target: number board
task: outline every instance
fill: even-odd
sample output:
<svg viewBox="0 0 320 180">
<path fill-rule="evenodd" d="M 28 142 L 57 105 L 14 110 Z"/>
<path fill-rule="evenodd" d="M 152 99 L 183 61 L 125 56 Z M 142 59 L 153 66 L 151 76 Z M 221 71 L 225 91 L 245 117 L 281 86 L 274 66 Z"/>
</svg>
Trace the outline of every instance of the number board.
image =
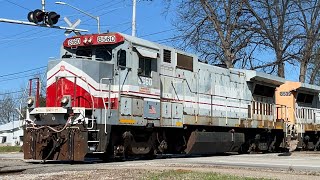
<svg viewBox="0 0 320 180">
<path fill-rule="evenodd" d="M 111 43 L 109 42 L 113 43 L 116 42 L 116 37 L 113 35 L 106 35 L 102 36 L 98 36 L 97 39 L 97 43 Z"/>
<path fill-rule="evenodd" d="M 67 42 L 68 46 L 76 46 L 81 44 L 81 39 L 79 38 L 75 38 L 73 39 L 69 39 Z"/>
<path fill-rule="evenodd" d="M 291 96 L 292 93 L 288 91 L 282 91 L 284 92 L 280 92 L 280 96 Z"/>
<path fill-rule="evenodd" d="M 153 82 L 152 83 L 152 78 L 142 77 L 140 76 L 138 79 L 138 84 L 141 85 L 148 86 L 152 86 Z"/>
<path fill-rule="evenodd" d="M 71 47 L 86 46 L 90 46 L 108 44 L 115 44 L 119 43 L 124 42 L 125 39 L 124 38 L 121 34 L 117 33 L 109 33 L 107 34 L 99 34 L 85 35 L 68 38 L 63 42 L 64 47 Z"/>
</svg>

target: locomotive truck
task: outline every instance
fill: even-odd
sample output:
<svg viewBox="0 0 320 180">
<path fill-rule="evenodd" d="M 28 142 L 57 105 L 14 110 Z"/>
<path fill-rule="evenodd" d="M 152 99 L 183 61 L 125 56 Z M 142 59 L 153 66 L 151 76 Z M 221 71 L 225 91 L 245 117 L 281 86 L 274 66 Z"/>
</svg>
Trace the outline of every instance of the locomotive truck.
<svg viewBox="0 0 320 180">
<path fill-rule="evenodd" d="M 82 161 L 89 156 L 97 156 L 103 159 L 116 158 L 126 158 L 132 156 L 152 156 L 165 153 L 176 154 L 211 154 L 227 152 L 239 152 L 243 153 L 258 152 L 290 151 L 301 148 L 318 150 L 319 146 L 319 138 L 316 133 L 320 127 L 318 86 L 295 82 L 289 82 L 282 78 L 252 70 L 229 69 L 204 63 L 195 55 L 178 49 L 120 33 L 105 33 L 81 35 L 67 38 L 62 45 L 59 59 L 49 61 L 47 69 L 46 107 L 39 107 L 39 89 L 33 94 L 31 90 L 32 81 L 30 81 L 30 89 L 24 133 L 24 158 L 36 160 L 61 160 Z"/>
</svg>

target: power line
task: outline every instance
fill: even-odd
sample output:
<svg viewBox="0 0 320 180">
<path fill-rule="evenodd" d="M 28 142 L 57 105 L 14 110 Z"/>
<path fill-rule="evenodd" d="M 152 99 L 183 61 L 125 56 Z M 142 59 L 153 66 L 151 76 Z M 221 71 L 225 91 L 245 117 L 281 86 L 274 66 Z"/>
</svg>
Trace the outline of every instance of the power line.
<svg viewBox="0 0 320 180">
<path fill-rule="evenodd" d="M 59 35 L 46 35 L 44 36 L 39 36 L 33 37 L 19 38 L 19 40 L 30 40 L 42 38 L 53 37 L 61 36 Z M 10 38 L 12 39 L 0 39 L 0 43 L 2 41 L 15 41 L 18 39 L 14 38 Z"/>
<path fill-rule="evenodd" d="M 52 32 L 47 32 L 49 33 L 45 33 L 43 36 L 39 36 L 39 33 L 38 36 L 37 36 L 26 38 L 28 40 L 24 41 L 19 41 L 19 42 L 14 44 L 14 45 L 3 46 L 3 48 L 6 48 L 17 47 L 17 46 L 25 44 L 34 39 L 44 38 L 51 37 L 56 37 L 61 35 L 56 34 L 58 35 L 52 35 Z M 37 32 L 33 33 L 31 34 L 37 34 Z M 8 43 L 12 43 L 10 42 L 8 41 Z M 42 32 L 44 31 L 39 31 Z"/>
<path fill-rule="evenodd" d="M 16 77 L 4 79 L 0 79 L 0 82 L 4 82 L 18 79 L 27 78 L 39 76 L 40 74 L 44 74 L 44 72 L 39 72 L 41 73 L 37 73 L 26 75 L 24 75 Z"/>
<path fill-rule="evenodd" d="M 110 2 L 106 2 L 99 5 L 90 9 L 84 10 L 91 13 L 98 13 L 98 12 L 103 10 L 104 12 L 106 8 L 104 8 L 105 5 L 109 5 L 108 6 L 107 10 L 108 8 L 108 12 L 110 8 L 115 6 L 123 2 L 123 0 L 118 0 L 120 1 L 116 2 L 115 3 L 110 5 Z M 86 22 L 92 19 L 90 18 L 85 15 L 82 14 L 84 13 L 76 13 L 81 15 L 79 16 L 81 17 L 85 17 L 85 20 L 82 22 Z M 71 15 L 67 15 L 65 16 L 69 16 Z M 98 8 L 100 9 L 97 9 Z"/>
<path fill-rule="evenodd" d="M 0 93 L 0 96 L 8 95 L 13 94 L 24 92 L 26 90 L 20 90 L 18 91 L 13 91 L 4 93 Z"/>
<path fill-rule="evenodd" d="M 8 0 L 4 0 L 7 2 L 17 6 L 23 9 L 30 11 L 33 11 L 23 6 Z"/>
<path fill-rule="evenodd" d="M 19 43 L 16 43 L 12 46 L 1 46 L 5 48 L 21 45 L 29 42 L 28 41 L 29 40 L 31 40 L 39 38 L 44 38 L 49 37 L 58 36 L 60 35 L 52 35 L 52 33 L 46 33 L 44 36 L 40 37 L 38 36 L 34 37 L 30 37 L 27 35 L 22 36 L 22 34 L 25 34 L 32 31 L 32 34 L 35 34 L 40 35 L 38 34 L 47 30 L 45 29 L 40 31 L 36 31 L 36 33 L 33 29 L 31 30 L 22 32 L 14 35 L 11 35 L 7 37 L 4 38 L 8 38 L 7 39 L 0 40 L 0 41 L 4 41 L 6 40 L 6 42 L 2 42 L 0 45 L 2 45 L 12 43 L 8 41 L 15 40 L 11 37 L 16 37 L 21 36 L 23 37 L 28 36 L 28 38 L 24 38 L 24 40 L 28 40 L 27 41 L 23 41 Z M 29 10 L 29 9 L 19 5 L 19 4 L 14 3 L 8 0 L 4 0 L 6 1 L 22 8 Z M 121 0 L 117 2 L 119 3 L 114 4 L 113 6 L 118 4 L 122 2 L 122 0 Z M 105 5 L 111 3 L 102 3 Z M 96 9 L 96 8 L 92 8 L 91 10 Z M 85 21 L 83 22 L 89 21 L 89 19 Z M 99 7 L 101 7 L 102 6 L 97 6 L 97 8 Z"/>
<path fill-rule="evenodd" d="M 0 78 L 3 77 L 15 75 L 20 74 L 27 72 L 33 71 L 41 69 L 46 68 L 46 66 L 42 66 L 40 67 L 31 69 L 23 71 L 12 73 L 8 74 L 0 75 Z"/>
<path fill-rule="evenodd" d="M 150 34 L 148 34 L 141 37 L 143 37 L 152 36 L 150 35 L 159 34 L 165 32 L 167 32 L 171 30 L 174 30 L 172 29 L 168 30 L 166 30 L 157 32 Z M 38 35 L 37 37 L 33 37 L 23 38 L 26 40 L 30 40 L 35 39 L 40 37 Z M 116 26 L 116 27 L 127 24 L 131 23 L 131 21 L 129 22 L 121 23 Z M 12 36 L 21 36 L 21 34 L 26 33 L 30 32 L 29 31 L 25 31 L 23 32 Z M 6 40 L 7 42 L 2 43 L 2 45 L 6 43 L 11 43 L 7 41 L 14 40 L 12 39 L 5 39 L 2 41 Z M 47 36 L 45 35 L 41 37 L 51 37 L 54 35 L 47 35 L 49 36 Z M 20 43 L 21 44 L 29 43 L 26 41 L 24 41 Z M 119 1 L 119 2 L 113 5 L 114 6 L 122 2 L 123 1 Z M 126 5 L 120 8 L 126 7 L 129 5 Z M 119 8 L 115 8 L 114 10 L 121 9 Z M 126 31 L 130 29 L 130 28 L 127 29 L 123 31 Z M 15 44 L 15 46 L 19 45 L 19 44 Z M 42 32 L 46 30 L 41 30 L 43 31 L 39 31 Z M 107 4 L 109 3 L 105 3 L 103 4 Z M 58 36 L 60 35 L 56 35 L 54 36 Z M 147 18 L 150 19 L 150 18 L 151 17 Z M 10 36 L 11 38 L 13 37 L 11 36 Z M 32 31 L 34 30 L 29 30 Z M 12 47 L 11 45 L 10 47 Z M 34 32 L 33 33 L 34 35 Z"/>
<path fill-rule="evenodd" d="M 140 36 L 141 37 L 145 37 L 159 34 L 167 32 L 178 29 L 176 28 L 171 28 L 173 29 L 169 29 L 165 30 L 152 33 Z"/>
</svg>

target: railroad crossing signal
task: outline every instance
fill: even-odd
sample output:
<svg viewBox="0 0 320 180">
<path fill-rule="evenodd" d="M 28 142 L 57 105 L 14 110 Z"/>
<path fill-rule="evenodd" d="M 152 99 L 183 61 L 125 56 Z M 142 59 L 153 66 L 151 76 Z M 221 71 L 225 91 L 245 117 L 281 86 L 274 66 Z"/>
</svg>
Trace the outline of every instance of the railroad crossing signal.
<svg viewBox="0 0 320 180">
<path fill-rule="evenodd" d="M 33 22 L 22 21 L 9 19 L 0 18 L 0 24 L 1 22 L 8 23 L 24 25 L 34 26 L 41 27 L 52 28 L 64 30 L 74 32 L 75 34 L 79 34 L 81 32 L 88 32 L 88 30 L 82 29 L 77 29 L 68 27 L 56 26 L 51 26 L 44 24 L 37 24 Z"/>
<path fill-rule="evenodd" d="M 57 23 L 60 17 L 60 15 L 55 12 L 49 12 L 49 14 L 48 12 L 45 20 L 46 24 L 50 25 L 51 26 Z"/>
<path fill-rule="evenodd" d="M 80 24 L 81 20 L 79 19 L 74 23 L 72 24 L 70 20 L 66 17 L 64 17 L 64 21 L 68 24 L 70 29 L 74 29 Z M 66 30 L 64 34 L 67 36 L 72 32 L 73 32 L 77 35 L 79 35 L 77 36 L 81 35 L 79 31 L 67 30 Z"/>
<path fill-rule="evenodd" d="M 32 11 L 28 13 L 28 18 L 29 22 L 33 22 L 33 23 L 37 24 L 41 22 L 43 22 L 48 25 L 51 26 L 52 26 L 57 23 L 60 17 L 60 15 L 55 12 L 45 12 L 39 9 L 34 10 L 36 11 Z"/>
<path fill-rule="evenodd" d="M 33 22 L 37 24 L 40 22 L 42 22 L 44 20 L 45 12 L 41 11 L 43 10 L 37 9 L 34 11 L 32 11 L 28 13 L 28 18 L 29 22 Z"/>
</svg>

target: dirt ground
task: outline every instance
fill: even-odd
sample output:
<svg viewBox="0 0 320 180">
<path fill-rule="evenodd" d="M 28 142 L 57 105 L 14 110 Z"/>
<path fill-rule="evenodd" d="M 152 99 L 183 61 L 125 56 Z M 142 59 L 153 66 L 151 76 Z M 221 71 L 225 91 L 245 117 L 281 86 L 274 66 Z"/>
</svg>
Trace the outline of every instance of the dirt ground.
<svg viewBox="0 0 320 180">
<path fill-rule="evenodd" d="M 296 172 L 288 170 L 286 171 L 280 171 L 264 169 L 265 170 L 257 169 L 238 168 L 230 167 L 226 167 L 192 166 L 186 166 L 180 167 L 173 165 L 165 167 L 122 167 L 108 168 L 96 170 L 80 170 L 82 169 L 75 170 L 55 172 L 46 172 L 42 173 L 36 169 L 28 170 L 20 174 L 8 174 L 0 177 L 0 179 L 7 180 L 19 179 L 38 180 L 42 179 L 55 180 L 60 180 L 75 179 L 79 180 L 96 179 L 152 179 L 154 174 L 172 170 L 179 171 L 207 172 L 212 172 L 243 177 L 263 178 L 270 179 L 297 180 L 311 180 L 320 179 L 320 175 L 316 173 L 304 172 Z"/>
<path fill-rule="evenodd" d="M 216 173 L 241 177 L 247 177 L 271 179 L 296 180 L 313 180 L 320 179 L 320 154 L 308 153 L 296 153 L 291 156 L 279 156 L 275 154 L 247 155 L 237 156 L 219 156 L 192 158 L 173 158 L 163 159 L 126 161 L 106 163 L 81 163 L 77 164 L 63 163 L 32 163 L 24 161 L 21 153 L 13 153 L 9 154 L 0 154 L 0 180 L 28 179 L 33 180 L 45 179 L 54 180 L 62 180 L 73 179 L 82 180 L 93 179 L 97 180 L 104 179 L 156 179 L 154 175 L 170 171 L 179 172 L 193 172 Z M 9 173 L 3 173 L 12 170 L 22 171 L 21 172 Z M 245 162 L 252 166 L 238 166 Z M 224 165 L 218 165 L 213 163 L 224 163 Z M 228 165 L 225 162 L 235 162 Z M 277 166 L 286 168 L 275 168 Z M 305 170 L 300 170 L 304 166 Z M 288 166 L 284 163 L 290 164 Z M 190 177 L 189 179 L 194 179 Z"/>
</svg>

